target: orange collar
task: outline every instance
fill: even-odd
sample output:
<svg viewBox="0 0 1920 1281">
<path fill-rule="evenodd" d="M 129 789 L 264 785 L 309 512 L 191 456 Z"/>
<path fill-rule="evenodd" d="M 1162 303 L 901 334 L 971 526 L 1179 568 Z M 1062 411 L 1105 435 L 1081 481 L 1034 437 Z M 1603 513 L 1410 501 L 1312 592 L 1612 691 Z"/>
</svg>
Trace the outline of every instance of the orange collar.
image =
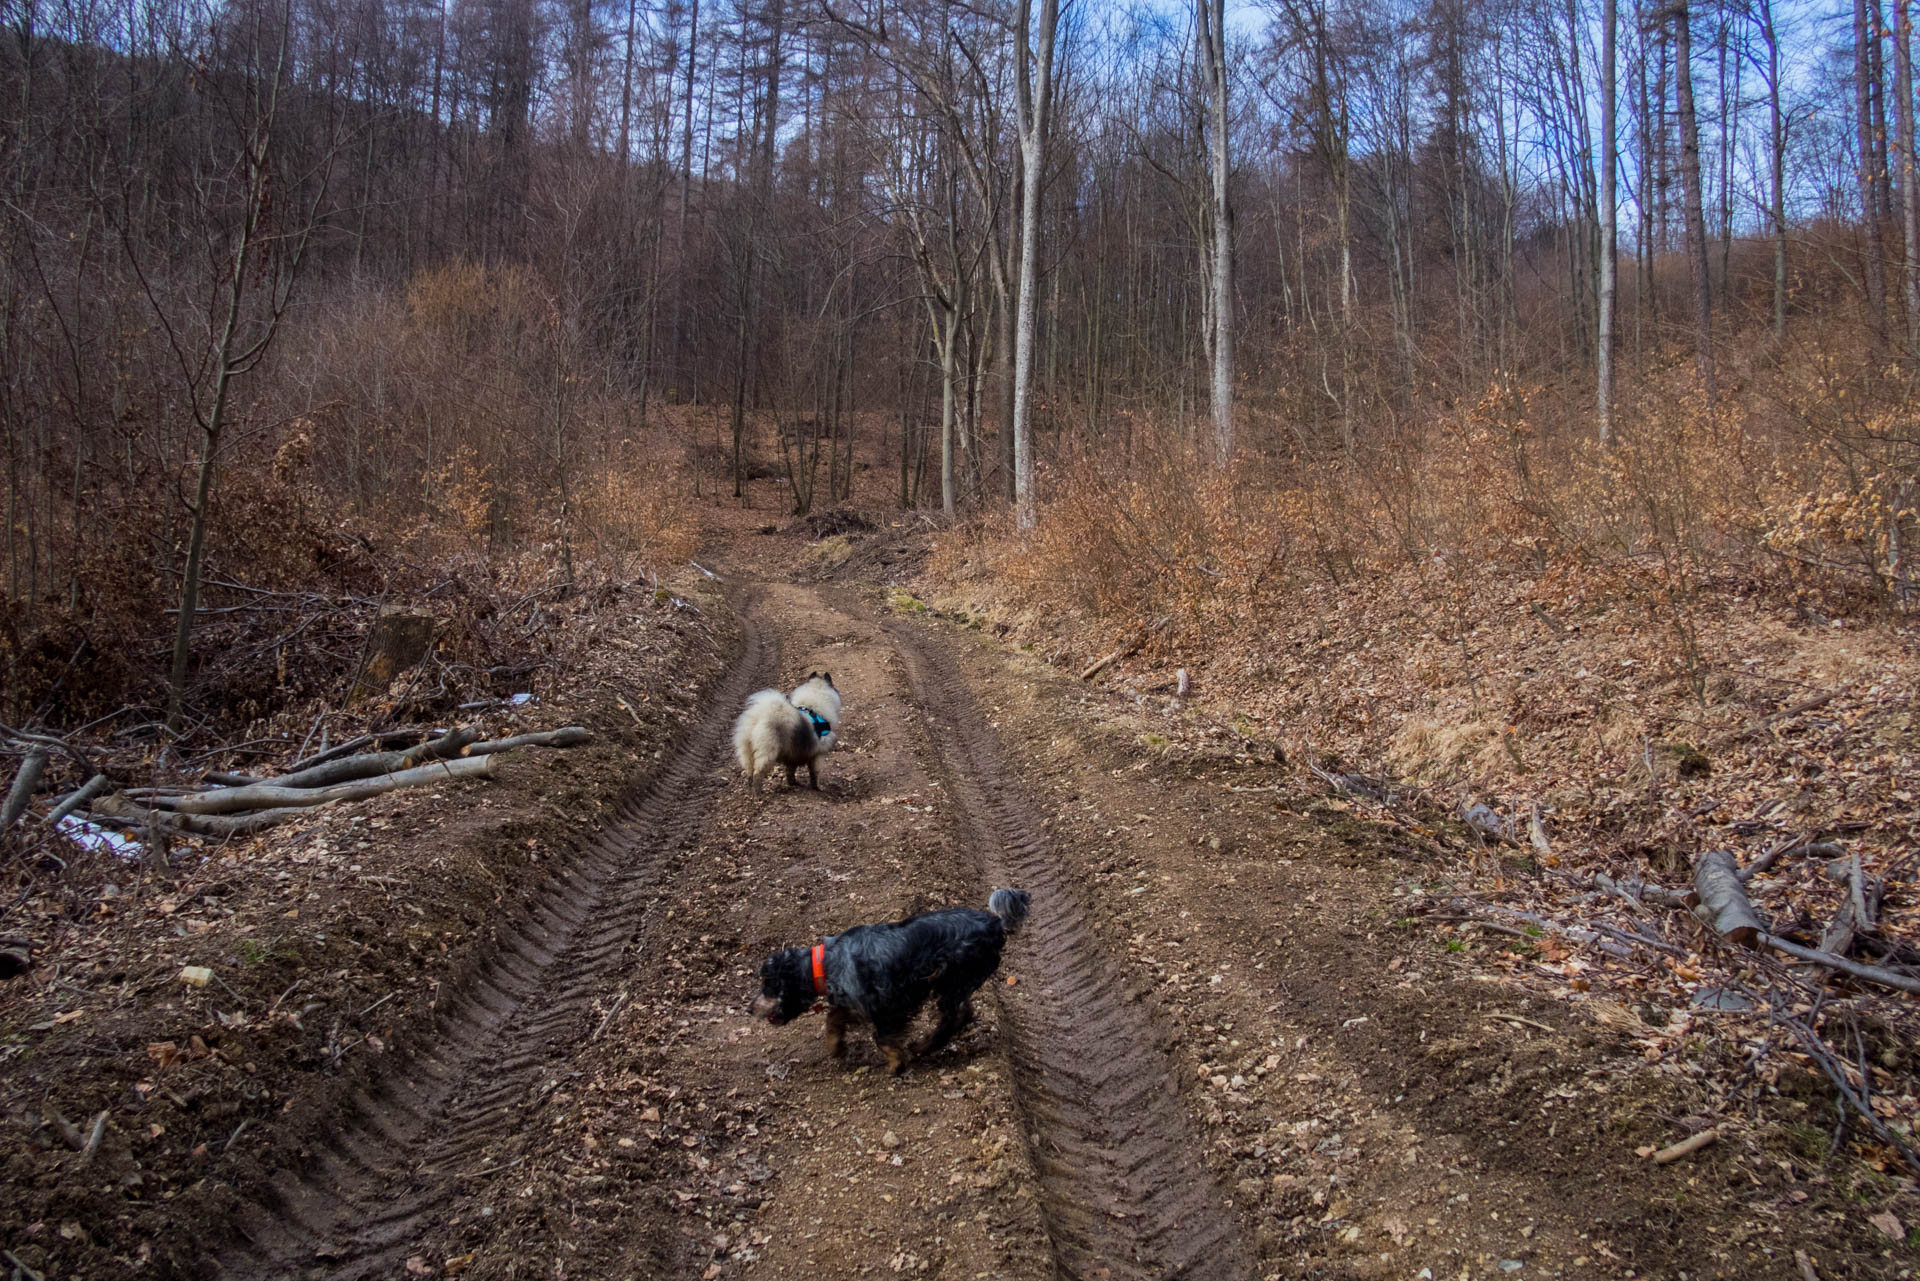
<svg viewBox="0 0 1920 1281">
<path fill-rule="evenodd" d="M 827 989 L 824 962 L 825 943 L 813 945 L 811 952 L 812 979 L 816 995 L 824 995 Z"/>
</svg>

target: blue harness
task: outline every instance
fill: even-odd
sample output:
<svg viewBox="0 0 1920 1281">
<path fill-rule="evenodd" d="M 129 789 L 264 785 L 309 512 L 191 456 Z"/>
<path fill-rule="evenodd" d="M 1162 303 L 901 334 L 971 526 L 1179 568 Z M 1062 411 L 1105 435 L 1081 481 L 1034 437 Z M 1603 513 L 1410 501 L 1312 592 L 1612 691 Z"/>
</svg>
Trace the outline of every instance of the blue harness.
<svg viewBox="0 0 1920 1281">
<path fill-rule="evenodd" d="M 826 719 L 811 709 L 804 708 L 799 709 L 808 718 L 817 737 L 825 737 L 832 732 L 832 726 Z"/>
</svg>

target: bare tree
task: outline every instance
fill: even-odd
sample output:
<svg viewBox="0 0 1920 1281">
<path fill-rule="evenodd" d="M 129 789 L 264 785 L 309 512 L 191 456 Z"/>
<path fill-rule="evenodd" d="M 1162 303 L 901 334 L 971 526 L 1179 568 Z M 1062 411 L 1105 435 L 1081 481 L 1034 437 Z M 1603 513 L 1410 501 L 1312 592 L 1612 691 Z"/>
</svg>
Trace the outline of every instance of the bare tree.
<svg viewBox="0 0 1920 1281">
<path fill-rule="evenodd" d="M 1032 0 L 1019 0 L 1014 20 L 1015 106 L 1021 156 L 1020 241 L 1012 423 L 1016 524 L 1019 529 L 1032 529 L 1037 521 L 1031 413 L 1036 334 L 1040 216 L 1046 175 L 1047 147 L 1052 106 L 1055 44 L 1061 0 L 1041 0 L 1038 28 L 1033 27 Z"/>
<path fill-rule="evenodd" d="M 181 721 L 204 567 L 208 526 L 235 382 L 264 360 L 298 284 L 309 243 L 320 222 L 320 208 L 336 150 L 330 146 L 323 155 L 308 208 L 275 218 L 272 195 L 276 184 L 296 176 L 276 172 L 284 159 L 278 146 L 293 24 L 290 0 L 270 27 L 263 9 L 248 14 L 244 61 L 232 70 L 239 83 L 230 110 L 239 140 L 238 157 L 216 151 L 200 181 L 200 215 L 215 238 L 209 258 L 221 270 L 204 344 L 197 340 L 156 288 L 151 273 L 141 272 L 141 286 L 163 328 L 189 390 L 188 405 L 200 439 L 197 476 L 169 677 L 168 724 L 177 729 Z M 221 209 L 230 194 L 238 198 L 232 227 L 221 235 Z M 122 225 L 136 271 L 142 258 L 133 248 L 131 229 Z M 237 190 L 228 191 L 233 168 L 239 169 Z"/>
<path fill-rule="evenodd" d="M 1703 193 L 1698 124 L 1693 85 L 1690 0 L 1675 0 L 1670 10 L 1675 36 L 1675 60 L 1677 107 L 1681 140 L 1681 161 L 1687 258 L 1694 290 L 1695 312 L 1695 352 L 1697 369 L 1710 404 L 1716 398 L 1712 324 L 1712 292 L 1703 211 Z"/>
<path fill-rule="evenodd" d="M 1211 397 L 1216 463 L 1225 467 L 1234 451 L 1233 397 L 1234 365 L 1234 296 L 1233 223 L 1229 192 L 1230 164 L 1230 110 L 1224 0 L 1195 0 L 1196 25 L 1200 36 L 1203 70 L 1209 94 L 1208 131 L 1211 188 L 1207 278 L 1209 310 L 1207 336 L 1212 358 Z"/>
<path fill-rule="evenodd" d="M 1768 153 L 1770 182 L 1768 212 L 1774 248 L 1772 295 L 1773 334 L 1776 340 L 1785 337 L 1788 282 L 1788 232 L 1785 201 L 1785 167 L 1787 147 L 1786 116 L 1783 105 L 1781 43 L 1773 0 L 1755 0 L 1753 15 L 1764 50 L 1764 62 L 1757 67 L 1767 86 L 1769 120 Z"/>
<path fill-rule="evenodd" d="M 1618 26 L 1617 0 L 1604 0 L 1602 17 L 1601 76 L 1601 116 L 1600 203 L 1601 229 L 1599 291 L 1596 342 L 1597 413 L 1600 440 L 1606 442 L 1612 439 L 1613 355 L 1618 258 L 1617 245 L 1617 184 L 1616 37 Z"/>
<path fill-rule="evenodd" d="M 1892 0 L 1895 7 L 1894 45 L 1895 75 L 1895 117 L 1898 146 L 1904 251 L 1904 295 L 1907 325 L 1907 360 L 1920 363 L 1920 190 L 1915 187 L 1920 178 L 1915 161 L 1914 89 L 1911 56 L 1911 14 L 1907 0 Z"/>
<path fill-rule="evenodd" d="M 1878 38 L 1877 24 L 1869 19 L 1868 0 L 1855 0 L 1853 15 L 1854 28 L 1856 137 L 1858 146 L 1858 181 L 1866 241 L 1864 272 L 1869 329 L 1877 343 L 1885 342 L 1885 254 L 1878 192 L 1880 184 L 1878 149 L 1873 126 Z"/>
</svg>

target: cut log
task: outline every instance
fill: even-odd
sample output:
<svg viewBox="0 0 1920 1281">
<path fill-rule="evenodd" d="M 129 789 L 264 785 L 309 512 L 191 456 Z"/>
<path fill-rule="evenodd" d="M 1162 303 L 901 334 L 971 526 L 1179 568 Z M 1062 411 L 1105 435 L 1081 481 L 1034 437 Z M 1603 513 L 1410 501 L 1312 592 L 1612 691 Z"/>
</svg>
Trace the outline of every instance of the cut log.
<svg viewBox="0 0 1920 1281">
<path fill-rule="evenodd" d="M 431 650 L 437 625 L 431 613 L 405 608 L 390 608 L 381 610 L 370 630 L 365 658 L 349 695 L 349 703 L 356 703 L 385 692 L 399 675 L 417 665 Z"/>
<path fill-rule="evenodd" d="M 589 744 L 592 740 L 592 733 L 583 727 L 573 726 L 548 731 L 515 736 L 500 740 L 492 740 L 473 744 L 468 751 L 469 756 L 482 756 L 509 751 L 526 746 L 538 746 L 565 748 Z"/>
<path fill-rule="evenodd" d="M 109 777 L 104 774 L 95 774 L 87 783 L 60 801 L 47 816 L 46 823 L 57 826 L 62 819 L 108 790 L 112 785 Z"/>
<path fill-rule="evenodd" d="M 1693 886 L 1697 900 L 1693 906 L 1694 913 L 1717 934 L 1741 946 L 1752 947 L 1768 929 L 1748 900 L 1732 854 L 1724 849 L 1701 852 L 1694 863 Z"/>
<path fill-rule="evenodd" d="M 494 765 L 490 756 L 435 762 L 366 779 L 317 788 L 290 787 L 266 784 L 241 788 L 230 788 L 175 797 L 153 797 L 149 802 L 154 808 L 177 814 L 218 815 L 285 807 L 306 807 L 365 798 L 406 787 L 431 784 L 491 774 Z"/>
<path fill-rule="evenodd" d="M 406 750 L 351 756 L 326 762 L 283 776 L 266 780 L 261 785 L 276 787 L 315 788 L 407 770 L 427 762 L 461 756 L 479 737 L 472 729 L 457 728 L 442 736 Z"/>
<path fill-rule="evenodd" d="M 28 971 L 32 966 L 32 949 L 29 939 L 19 936 L 0 936 L 0 980 L 13 978 Z"/>
<path fill-rule="evenodd" d="M 0 804 L 0 832 L 10 829 L 26 810 L 36 787 L 48 764 L 49 754 L 43 750 L 36 750 L 27 755 L 20 767 L 4 802 Z"/>
</svg>

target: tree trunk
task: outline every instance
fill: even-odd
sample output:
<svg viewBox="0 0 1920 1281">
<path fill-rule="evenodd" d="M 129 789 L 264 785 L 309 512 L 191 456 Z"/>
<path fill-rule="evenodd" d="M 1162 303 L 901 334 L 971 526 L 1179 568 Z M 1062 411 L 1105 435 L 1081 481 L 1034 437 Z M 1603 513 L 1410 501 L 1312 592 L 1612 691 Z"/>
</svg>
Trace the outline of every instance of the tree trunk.
<svg viewBox="0 0 1920 1281">
<path fill-rule="evenodd" d="M 247 289 L 247 271 L 252 252 L 264 179 L 264 160 L 257 147 L 251 156 L 253 209 L 249 210 L 227 282 L 226 312 L 215 355 L 216 371 L 213 401 L 201 425 L 201 456 L 170 673 L 167 724 L 177 731 L 182 718 L 184 693 L 191 654 L 191 635 L 199 600 L 209 512 L 225 422 L 225 411 L 235 370 L 233 356 Z"/>
<path fill-rule="evenodd" d="M 1911 53 L 1911 14 L 1906 0 L 1895 0 L 1894 54 L 1895 64 L 1895 118 L 1901 174 L 1901 202 L 1905 257 L 1904 287 L 1907 339 L 1907 359 L 1910 365 L 1920 360 L 1920 190 L 1916 190 L 1915 131 Z"/>
<path fill-rule="evenodd" d="M 1052 95 L 1052 73 L 1059 0 L 1042 0 L 1037 49 L 1030 51 L 1031 0 L 1019 0 L 1015 31 L 1016 97 L 1022 166 L 1019 278 L 1015 340 L 1013 419 L 1014 482 L 1017 529 L 1032 530 L 1037 519 L 1031 427 L 1031 406 L 1037 318 L 1039 217 L 1045 177 L 1046 148 Z"/>
<path fill-rule="evenodd" d="M 429 611 L 400 608 L 381 610 L 370 631 L 365 658 L 355 678 L 348 702 L 356 703 L 385 692 L 399 675 L 419 663 L 432 647 L 436 629 L 435 619 Z"/>
<path fill-rule="evenodd" d="M 1688 0 L 1678 0 L 1672 9 L 1676 41 L 1675 60 L 1678 111 L 1681 135 L 1681 162 L 1684 193 L 1688 261 L 1695 295 L 1695 340 L 1697 368 L 1710 406 L 1716 398 L 1712 329 L 1712 299 L 1703 211 L 1703 191 L 1698 132 L 1691 68 L 1691 27 Z"/>
<path fill-rule="evenodd" d="M 957 329 L 954 316 L 949 310 L 944 327 L 936 323 L 937 345 L 939 349 L 942 386 L 941 430 L 942 513 L 951 518 L 955 513 L 955 470 L 956 364 L 955 360 Z"/>
<path fill-rule="evenodd" d="M 1858 186 L 1866 236 L 1866 258 L 1864 269 L 1869 334 L 1877 345 L 1885 342 L 1885 293 L 1882 225 L 1878 215 L 1876 150 L 1872 127 L 1872 72 L 1874 61 L 1870 51 L 1878 39 L 1869 22 L 1867 0 L 1854 0 L 1856 138 L 1858 147 Z"/>
<path fill-rule="evenodd" d="M 1773 331 L 1776 341 L 1785 337 L 1788 279 L 1788 243 L 1784 199 L 1784 172 L 1786 145 L 1785 122 L 1782 106 L 1781 68 L 1778 35 L 1775 25 L 1772 0 L 1761 0 L 1762 34 L 1767 47 L 1770 125 L 1771 195 L 1770 210 L 1774 243 L 1773 297 Z"/>
<path fill-rule="evenodd" d="M 1230 461 L 1235 445 L 1233 417 L 1234 341 L 1234 272 L 1231 207 L 1229 201 L 1229 106 L 1224 20 L 1224 0 L 1197 0 L 1196 9 L 1209 92 L 1209 145 L 1211 165 L 1210 229 L 1211 313 L 1208 331 L 1212 353 L 1212 409 L 1216 465 L 1224 467 Z"/>
<path fill-rule="evenodd" d="M 1598 433 L 1603 444 L 1612 440 L 1613 344 L 1617 278 L 1618 209 L 1616 171 L 1616 56 L 1617 0 L 1605 0 L 1603 7 L 1601 61 L 1601 110 L 1600 203 L 1601 233 L 1596 355 Z"/>
</svg>

